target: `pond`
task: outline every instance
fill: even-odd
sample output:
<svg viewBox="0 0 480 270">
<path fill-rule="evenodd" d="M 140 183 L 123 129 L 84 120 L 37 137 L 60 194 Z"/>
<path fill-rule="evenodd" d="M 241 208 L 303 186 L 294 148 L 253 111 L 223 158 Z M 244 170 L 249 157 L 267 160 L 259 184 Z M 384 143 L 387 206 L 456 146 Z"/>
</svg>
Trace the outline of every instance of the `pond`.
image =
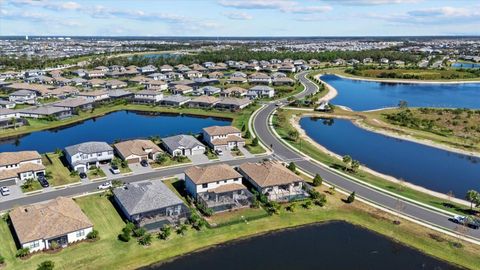
<svg viewBox="0 0 480 270">
<path fill-rule="evenodd" d="M 459 62 L 461 63 L 456 63 L 452 64 L 453 69 L 454 68 L 469 69 L 473 69 L 480 68 L 480 63 L 463 63 Z"/>
<path fill-rule="evenodd" d="M 397 139 L 362 129 L 354 125 L 351 121 L 338 119 L 332 120 L 305 117 L 300 120 L 301 127 L 305 130 L 308 136 L 331 151 L 342 156 L 348 155 L 374 170 L 438 192 L 447 193 L 451 191 L 458 197 L 463 198 L 467 190 L 471 189 L 480 190 L 480 158 L 455 153 L 404 140 Z"/>
<path fill-rule="evenodd" d="M 172 53 L 150 53 L 148 54 L 136 54 L 138 55 L 128 57 L 128 60 L 131 60 L 135 58 L 135 57 L 152 60 L 159 59 L 164 59 L 177 58 L 181 55 L 180 54 Z"/>
<path fill-rule="evenodd" d="M 480 108 L 480 83 L 452 84 L 438 84 L 418 83 L 418 84 L 365 81 L 342 78 L 335 75 L 324 75 L 320 78 L 338 91 L 338 95 L 332 101 L 333 104 L 346 106 L 354 110 L 359 111 L 369 110 L 397 106 L 401 100 L 407 101 L 409 107 L 434 107 L 457 108 Z"/>
<path fill-rule="evenodd" d="M 397 270 L 434 269 L 438 270 L 445 269 L 459 269 L 447 263 L 428 256 L 408 247 L 402 245 L 380 235 L 362 228 L 343 222 L 332 222 L 324 224 L 312 225 L 276 232 L 230 243 L 195 253 L 189 254 L 167 263 L 147 267 L 144 269 L 157 270 L 185 270 L 198 269 L 221 270 L 261 270 L 270 269 L 281 270 L 326 269 L 331 270 L 344 269 Z"/>
<path fill-rule="evenodd" d="M 176 114 L 146 113 L 127 111 L 118 111 L 97 118 L 93 118 L 70 126 L 47 130 L 34 132 L 16 138 L 0 141 L 0 151 L 36 150 L 41 153 L 52 152 L 58 149 L 62 149 L 67 146 L 88 141 L 104 141 L 112 144 L 115 140 L 122 140 L 138 138 L 146 138 L 152 136 L 157 136 L 164 137 L 173 135 L 195 133 L 201 132 L 202 128 L 215 125 L 230 125 L 231 121 L 226 119 L 181 115 Z"/>
</svg>

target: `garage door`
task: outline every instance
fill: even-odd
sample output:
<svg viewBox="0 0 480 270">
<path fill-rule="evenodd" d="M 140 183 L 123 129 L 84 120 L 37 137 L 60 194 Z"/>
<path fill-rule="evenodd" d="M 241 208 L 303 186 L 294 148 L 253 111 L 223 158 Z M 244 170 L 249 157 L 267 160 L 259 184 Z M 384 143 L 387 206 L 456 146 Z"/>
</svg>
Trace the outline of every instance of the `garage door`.
<svg viewBox="0 0 480 270">
<path fill-rule="evenodd" d="M 192 155 L 195 155 L 204 154 L 205 150 L 203 149 L 194 149 L 196 150 L 192 150 Z"/>
<path fill-rule="evenodd" d="M 16 185 L 16 180 L 14 179 L 9 179 L 11 180 L 0 181 L 0 185 L 3 186 L 11 186 Z"/>
<path fill-rule="evenodd" d="M 127 163 L 131 164 L 135 163 L 139 163 L 140 161 L 140 159 L 138 158 L 130 158 L 132 159 L 128 159 L 127 162 Z"/>
</svg>

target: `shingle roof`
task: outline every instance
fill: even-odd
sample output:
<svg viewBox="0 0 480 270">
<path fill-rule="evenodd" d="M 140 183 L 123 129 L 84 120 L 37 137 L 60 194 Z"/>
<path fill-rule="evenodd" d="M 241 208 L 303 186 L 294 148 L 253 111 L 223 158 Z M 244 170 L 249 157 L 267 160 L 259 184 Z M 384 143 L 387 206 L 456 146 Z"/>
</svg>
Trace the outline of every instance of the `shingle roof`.
<svg viewBox="0 0 480 270">
<path fill-rule="evenodd" d="M 93 103 L 94 102 L 90 101 L 83 97 L 77 97 L 75 98 L 71 98 L 62 100 L 58 102 L 52 104 L 52 106 L 63 107 L 75 108 L 76 107 Z"/>
<path fill-rule="evenodd" d="M 201 184 L 225 180 L 242 177 L 240 174 L 227 164 L 217 164 L 212 166 L 200 167 L 196 166 L 188 168 L 185 173 L 196 185 Z"/>
<path fill-rule="evenodd" d="M 181 147 L 188 149 L 195 148 L 193 147 L 199 146 L 203 146 L 203 144 L 194 137 L 190 135 L 177 135 L 175 136 L 167 137 L 162 139 L 163 144 L 164 144 L 169 148 L 173 150 L 177 149 Z"/>
<path fill-rule="evenodd" d="M 142 182 L 128 184 L 125 188 L 117 188 L 113 190 L 114 195 L 129 215 L 131 215 L 148 212 L 167 207 L 182 204 L 184 202 L 162 182 L 159 180 L 154 181 Z"/>
<path fill-rule="evenodd" d="M 241 173 L 248 177 L 253 181 L 260 187 L 266 187 L 279 185 L 290 184 L 296 182 L 303 181 L 301 177 L 298 176 L 280 163 L 272 161 L 265 161 L 267 162 L 255 163 L 250 163 L 252 162 L 245 163 L 239 166 L 239 169 Z"/>
<path fill-rule="evenodd" d="M 205 132 L 211 136 L 220 135 L 230 134 L 235 133 L 240 133 L 241 131 L 235 127 L 231 126 L 213 126 L 209 127 L 203 128 L 204 132 Z"/>
<path fill-rule="evenodd" d="M 136 139 L 134 140 L 130 140 L 121 142 L 114 144 L 115 149 L 124 157 L 127 157 L 131 155 L 143 156 L 147 155 L 146 149 L 151 149 L 153 153 L 161 152 L 161 150 L 156 144 L 149 140 Z"/>
<path fill-rule="evenodd" d="M 71 198 L 59 197 L 57 199 L 43 204 L 30 205 L 14 208 L 9 215 L 20 243 L 27 243 L 35 240 L 52 238 L 83 229 L 94 226 L 76 203 Z"/>
<path fill-rule="evenodd" d="M 4 152 L 0 153 L 0 166 L 2 166 L 14 164 L 18 164 L 19 162 L 32 160 L 41 158 L 41 155 L 36 151 L 20 151 L 16 152 Z"/>
<path fill-rule="evenodd" d="M 99 142 L 93 141 L 91 142 L 87 142 L 74 145 L 66 147 L 65 150 L 68 153 L 72 156 L 78 153 L 83 153 L 87 154 L 100 152 L 109 151 L 113 151 L 113 149 L 110 145 L 105 142 Z"/>
</svg>

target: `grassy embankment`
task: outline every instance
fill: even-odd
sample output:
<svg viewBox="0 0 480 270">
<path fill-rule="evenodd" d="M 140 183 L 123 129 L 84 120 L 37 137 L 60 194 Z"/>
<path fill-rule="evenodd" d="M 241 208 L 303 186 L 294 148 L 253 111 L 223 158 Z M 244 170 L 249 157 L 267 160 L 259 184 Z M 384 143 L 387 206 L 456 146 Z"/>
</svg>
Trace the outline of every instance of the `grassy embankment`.
<svg viewBox="0 0 480 270">
<path fill-rule="evenodd" d="M 287 212 L 283 206 L 279 215 L 267 216 L 260 218 L 253 218 L 262 214 L 263 209 L 248 209 L 217 215 L 210 221 L 217 224 L 226 223 L 230 225 L 219 226 L 198 231 L 189 229 L 185 235 L 179 235 L 174 232 L 168 240 L 157 239 L 155 235 L 151 245 L 147 247 L 141 246 L 133 239 L 126 243 L 118 240 L 117 236 L 125 224 L 110 200 L 105 196 L 97 194 L 75 199 L 81 208 L 91 220 L 100 237 L 99 241 L 80 243 L 66 248 L 55 254 L 39 253 L 25 260 L 15 258 L 16 247 L 12 236 L 6 222 L 0 220 L 0 254 L 5 258 L 6 264 L 5 269 L 35 269 L 38 264 L 45 260 L 53 260 L 57 269 L 131 269 L 168 259 L 193 251 L 232 240 L 280 229 L 318 222 L 323 222 L 333 220 L 342 220 L 374 231 L 444 260 L 473 269 L 480 264 L 480 246 L 462 242 L 461 248 L 456 245 L 460 240 L 439 234 L 423 227 L 407 221 L 402 221 L 400 225 L 394 225 L 393 221 L 398 218 L 358 202 L 347 204 L 341 201 L 342 195 L 337 193 L 333 195 L 327 194 L 328 204 L 323 207 L 314 206 L 310 209 L 306 209 L 298 205 L 294 212 Z M 326 194 L 326 188 L 321 186 L 320 191 Z"/>
<path fill-rule="evenodd" d="M 421 192 L 408 187 L 401 181 L 397 183 L 386 180 L 378 176 L 373 175 L 360 169 L 357 173 L 348 173 L 352 176 L 360 180 L 371 184 L 375 186 L 417 201 L 454 213 L 464 214 L 469 211 L 468 207 Z M 321 150 L 304 138 L 299 137 L 294 139 L 291 135 L 291 131 L 295 129 L 290 123 L 290 119 L 295 116 L 299 116 L 306 113 L 302 111 L 288 110 L 278 110 L 276 115 L 274 115 L 273 121 L 274 127 L 278 134 L 292 146 L 297 149 L 316 160 L 321 162 L 334 169 L 343 169 L 344 165 L 341 160 L 329 155 Z M 318 113 L 319 116 L 325 116 L 325 114 Z M 282 125 L 277 124 L 281 121 Z"/>
<path fill-rule="evenodd" d="M 480 71 L 461 69 L 454 69 L 450 68 L 442 69 L 415 69 L 395 68 L 391 69 L 385 68 L 375 68 L 355 69 L 354 72 L 346 72 L 347 69 L 342 69 L 332 69 L 330 72 L 349 77 L 354 77 L 370 79 L 381 79 L 386 81 L 398 79 L 405 80 L 434 81 L 474 81 L 480 81 Z"/>
</svg>

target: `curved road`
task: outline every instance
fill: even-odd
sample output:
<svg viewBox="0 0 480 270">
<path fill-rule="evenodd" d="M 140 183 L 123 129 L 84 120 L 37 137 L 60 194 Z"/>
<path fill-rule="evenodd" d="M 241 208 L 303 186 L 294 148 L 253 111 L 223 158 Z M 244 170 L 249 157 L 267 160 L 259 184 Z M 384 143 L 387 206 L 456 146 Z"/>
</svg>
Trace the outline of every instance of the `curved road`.
<svg viewBox="0 0 480 270">
<path fill-rule="evenodd" d="M 334 171 L 308 159 L 290 148 L 280 141 L 272 132 L 270 128 L 269 119 L 271 115 L 277 108 L 276 102 L 270 102 L 257 113 L 253 121 L 255 132 L 264 145 L 270 146 L 274 156 L 280 160 L 287 162 L 294 161 L 297 166 L 302 170 L 313 175 L 317 173 L 321 175 L 326 181 L 340 188 L 350 192 L 355 191 L 357 195 L 370 202 L 377 205 L 394 211 L 399 204 L 399 199 L 377 190 L 371 188 L 361 183 L 349 179 Z M 449 220 L 450 216 L 446 216 L 445 214 L 431 210 L 425 207 L 402 200 L 404 208 L 401 212 L 406 216 L 433 226 L 452 231 L 453 233 L 458 225 Z M 298 74 L 298 78 L 306 87 L 305 91 L 295 96 L 301 98 L 318 90 L 317 86 L 305 77 L 309 72 L 303 72 Z M 469 229 L 467 233 L 470 237 L 476 240 L 480 240 L 480 230 Z"/>
</svg>

